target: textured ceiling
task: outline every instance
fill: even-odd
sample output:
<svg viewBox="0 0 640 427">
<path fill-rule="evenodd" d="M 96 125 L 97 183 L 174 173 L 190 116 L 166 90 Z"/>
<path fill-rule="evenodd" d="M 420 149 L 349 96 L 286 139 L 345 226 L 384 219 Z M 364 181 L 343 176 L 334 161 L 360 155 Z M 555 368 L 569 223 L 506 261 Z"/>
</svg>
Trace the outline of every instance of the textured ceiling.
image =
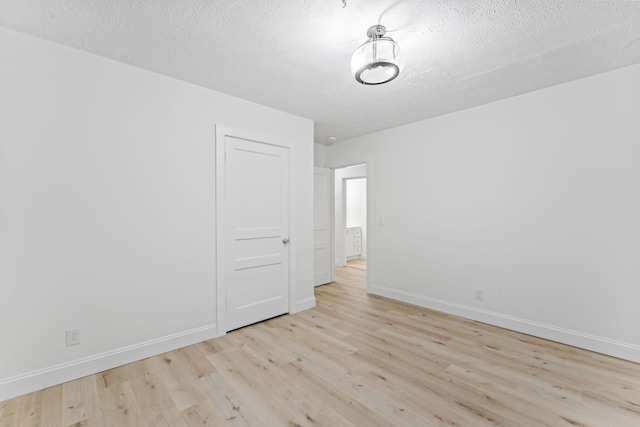
<svg viewBox="0 0 640 427">
<path fill-rule="evenodd" d="M 7 27 L 315 120 L 315 142 L 326 143 L 328 135 L 335 135 L 338 141 L 465 108 L 640 62 L 640 1 L 477 0 L 348 0 L 345 8 L 340 0 L 0 0 L 0 26 Z M 385 25 L 406 55 L 405 69 L 395 81 L 381 86 L 358 86 L 350 72 L 350 55 L 366 38 L 366 29 L 377 22 Z"/>
</svg>

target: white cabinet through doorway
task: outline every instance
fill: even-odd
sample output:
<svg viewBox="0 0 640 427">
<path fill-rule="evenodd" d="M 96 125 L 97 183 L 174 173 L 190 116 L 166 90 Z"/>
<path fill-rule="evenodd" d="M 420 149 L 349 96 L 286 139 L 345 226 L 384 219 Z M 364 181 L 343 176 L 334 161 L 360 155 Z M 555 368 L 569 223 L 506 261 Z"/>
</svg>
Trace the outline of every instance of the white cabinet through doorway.
<svg viewBox="0 0 640 427">
<path fill-rule="evenodd" d="M 345 229 L 345 255 L 348 260 L 353 259 L 360 259 L 362 252 L 362 227 L 350 227 Z"/>
</svg>

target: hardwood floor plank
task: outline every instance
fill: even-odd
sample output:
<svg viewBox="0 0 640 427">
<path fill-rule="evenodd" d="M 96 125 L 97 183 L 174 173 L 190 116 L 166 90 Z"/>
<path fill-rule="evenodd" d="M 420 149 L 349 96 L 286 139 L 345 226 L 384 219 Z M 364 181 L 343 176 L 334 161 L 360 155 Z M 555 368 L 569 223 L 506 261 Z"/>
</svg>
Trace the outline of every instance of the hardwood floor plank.
<svg viewBox="0 0 640 427">
<path fill-rule="evenodd" d="M 306 365 L 302 363 L 290 363 L 283 367 L 291 376 L 294 376 L 304 383 L 308 391 L 312 393 L 332 407 L 338 413 L 348 421 L 347 425 L 360 426 L 391 426 L 395 424 L 385 417 L 380 417 L 375 410 L 375 408 L 368 406 L 355 399 L 341 387 L 336 387 L 331 381 L 316 373 Z"/>
<path fill-rule="evenodd" d="M 40 415 L 40 427 L 57 427 L 62 425 L 62 397 L 63 389 L 62 385 L 59 385 L 42 390 L 41 407 L 36 409 Z"/>
<path fill-rule="evenodd" d="M 197 380 L 203 376 L 182 348 L 147 360 L 151 370 L 156 376 L 157 380 L 161 382 L 167 391 L 173 405 L 181 413 L 186 425 L 204 425 L 209 422 L 220 421 L 224 418 L 219 410 L 211 401 L 205 391 Z"/>
<path fill-rule="evenodd" d="M 278 425 L 286 425 L 281 419 L 282 414 L 273 408 L 272 399 L 277 396 L 282 397 L 278 389 L 272 386 L 273 382 L 272 372 L 268 371 L 260 375 L 256 375 L 256 370 L 252 368 L 252 364 L 241 347 L 236 349 L 223 351 L 214 356 L 210 356 L 211 363 L 217 367 L 220 374 L 227 382 L 232 384 L 244 398 L 246 403 L 239 407 L 243 407 L 251 408 L 252 412 L 260 414 L 261 421 L 265 426 Z"/>
<path fill-rule="evenodd" d="M 149 358 L 139 362 L 126 365 L 129 379 L 135 398 L 138 408 L 136 421 L 136 425 L 152 427 L 157 426 L 161 427 L 170 426 L 187 426 L 181 414 L 174 405 L 169 393 L 164 384 L 163 378 L 154 370 L 149 365 Z"/>
<path fill-rule="evenodd" d="M 138 406 L 134 394 L 133 390 L 129 381 L 122 381 L 116 382 L 107 387 L 99 389 L 100 402 L 105 426 L 122 427 L 136 427 Z"/>
<path fill-rule="evenodd" d="M 21 420 L 21 424 L 25 427 L 32 427 L 39 426 L 41 418 L 41 414 L 39 410 L 40 409 L 42 394 L 29 394 L 19 399 L 15 402 L 14 411 L 19 414 L 24 414 Z"/>
<path fill-rule="evenodd" d="M 234 387 L 233 382 L 228 381 L 222 373 L 216 372 L 198 380 L 212 401 L 220 411 L 225 425 L 236 426 L 253 426 L 260 427 L 264 425 L 259 416 L 253 410 L 251 406 L 238 390 Z"/>
<path fill-rule="evenodd" d="M 62 403 L 62 425 L 65 426 L 80 424 L 92 427 L 105 425 L 101 410 L 101 404 L 96 381 L 100 377 L 96 374 L 63 384 Z"/>
</svg>

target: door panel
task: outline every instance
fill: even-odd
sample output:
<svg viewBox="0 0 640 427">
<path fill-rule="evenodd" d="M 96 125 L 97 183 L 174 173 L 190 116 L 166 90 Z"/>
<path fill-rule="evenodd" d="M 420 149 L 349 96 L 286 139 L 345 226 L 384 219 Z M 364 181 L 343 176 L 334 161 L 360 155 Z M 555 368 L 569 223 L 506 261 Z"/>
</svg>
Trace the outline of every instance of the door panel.
<svg viewBox="0 0 640 427">
<path fill-rule="evenodd" d="M 331 169 L 316 167 L 314 175 L 314 286 L 330 283 L 333 279 L 332 247 L 331 243 L 332 227 L 331 221 L 333 209 L 332 208 L 332 197 L 333 177 Z"/>
<path fill-rule="evenodd" d="M 226 331 L 273 317 L 288 312 L 289 278 L 289 246 L 282 242 L 289 237 L 289 149 L 256 141 L 225 135 L 225 210 L 226 226 L 225 235 L 226 265 Z"/>
</svg>

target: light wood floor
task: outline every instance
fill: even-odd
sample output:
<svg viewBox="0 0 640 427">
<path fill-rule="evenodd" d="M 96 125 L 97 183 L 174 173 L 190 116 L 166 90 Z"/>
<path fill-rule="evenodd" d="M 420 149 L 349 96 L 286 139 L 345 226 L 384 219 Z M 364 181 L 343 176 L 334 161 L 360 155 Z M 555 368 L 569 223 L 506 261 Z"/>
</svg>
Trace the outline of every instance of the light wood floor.
<svg viewBox="0 0 640 427">
<path fill-rule="evenodd" d="M 317 308 L 290 316 L 284 316 L 229 333 L 229 335 L 0 403 L 0 426 L 208 426 L 231 425 L 254 426 L 449 426 L 640 426 L 640 365 L 365 294 L 364 271 L 352 268 L 338 269 L 336 283 L 316 288 Z"/>
<path fill-rule="evenodd" d="M 347 266 L 349 267 L 358 268 L 364 270 L 366 270 L 366 259 L 353 259 L 355 260 L 351 260 L 347 261 Z"/>
</svg>

